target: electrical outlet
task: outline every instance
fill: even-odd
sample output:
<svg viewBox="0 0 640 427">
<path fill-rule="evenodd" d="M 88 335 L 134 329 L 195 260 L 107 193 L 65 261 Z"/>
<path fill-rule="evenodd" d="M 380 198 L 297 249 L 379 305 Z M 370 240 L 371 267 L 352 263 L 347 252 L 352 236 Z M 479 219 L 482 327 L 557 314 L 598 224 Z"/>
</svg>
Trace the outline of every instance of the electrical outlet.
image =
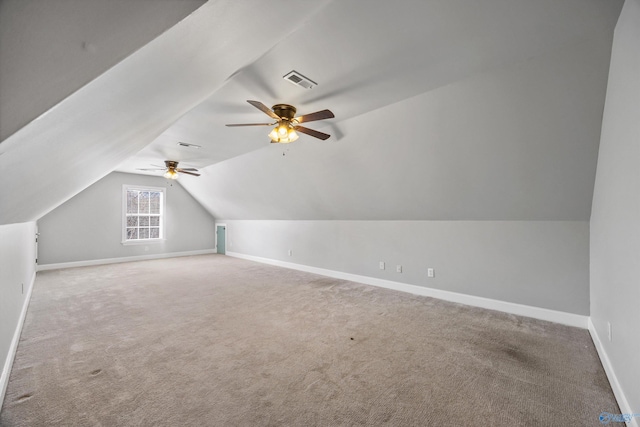
<svg viewBox="0 0 640 427">
<path fill-rule="evenodd" d="M 396 272 L 398 273 L 402 273 L 402 265 L 397 265 L 396 268 Z"/>
<path fill-rule="evenodd" d="M 608 339 L 611 343 L 612 339 L 612 326 L 610 322 L 607 322 L 608 330 Z"/>
<path fill-rule="evenodd" d="M 288 251 L 288 256 L 292 256 L 292 251 L 290 248 Z"/>
<path fill-rule="evenodd" d="M 379 269 L 381 270 L 385 270 L 385 262 L 381 262 L 383 261 L 379 262 Z"/>
<path fill-rule="evenodd" d="M 432 268 L 428 268 L 427 271 L 427 277 L 432 278 L 436 277 L 435 276 L 435 270 Z"/>
</svg>

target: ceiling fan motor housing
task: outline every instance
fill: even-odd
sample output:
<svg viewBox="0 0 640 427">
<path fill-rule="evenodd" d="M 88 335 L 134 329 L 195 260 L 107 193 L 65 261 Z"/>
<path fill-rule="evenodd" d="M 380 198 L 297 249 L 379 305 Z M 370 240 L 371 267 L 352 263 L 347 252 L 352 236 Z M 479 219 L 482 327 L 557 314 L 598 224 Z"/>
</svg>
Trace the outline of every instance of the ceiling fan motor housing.
<svg viewBox="0 0 640 427">
<path fill-rule="evenodd" d="M 294 106 L 286 104 L 277 104 L 272 107 L 273 112 L 277 115 L 283 119 L 290 121 L 294 118 L 297 110 Z"/>
</svg>

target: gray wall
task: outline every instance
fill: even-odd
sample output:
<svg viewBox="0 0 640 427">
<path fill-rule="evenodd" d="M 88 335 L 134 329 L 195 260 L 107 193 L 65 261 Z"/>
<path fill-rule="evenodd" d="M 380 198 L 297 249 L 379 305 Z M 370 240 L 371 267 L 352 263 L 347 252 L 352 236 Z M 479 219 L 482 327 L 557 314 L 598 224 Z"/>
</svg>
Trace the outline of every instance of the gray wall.
<svg viewBox="0 0 640 427">
<path fill-rule="evenodd" d="M 583 315 L 589 315 L 589 288 L 588 284 L 589 254 L 589 226 L 587 221 L 316 221 L 228 220 L 223 222 L 227 224 L 227 251 L 234 252 L 438 289 Z M 435 268 L 435 278 L 427 278 L 427 268 Z M 379 261 L 387 262 L 385 271 L 379 269 Z M 404 272 L 396 273 L 396 264 L 401 264 Z M 292 249 L 292 256 L 288 256 L 288 249 Z"/>
<path fill-rule="evenodd" d="M 638 329 L 640 322 L 640 106 L 640 0 L 627 0 L 616 28 L 603 122 L 591 220 L 591 275 L 591 319 L 628 401 L 631 411 L 640 412 L 640 336 Z M 612 340 L 609 342 L 607 321 L 612 324 Z"/>
<path fill-rule="evenodd" d="M 11 343 L 16 330 L 25 301 L 35 273 L 35 240 L 36 226 L 35 222 L 5 225 L 0 225 L 0 369 L 4 368 L 8 360 Z M 3 387 L 7 377 L 1 377 L 0 382 L 0 406 L 2 402 Z"/>
<path fill-rule="evenodd" d="M 112 173 L 38 220 L 40 236 L 39 247 L 39 265 L 48 264 L 172 253 L 214 249 L 214 218 L 175 181 L 171 182 L 161 177 L 119 173 Z M 166 225 L 164 242 L 145 245 L 122 245 L 122 188 L 124 184 L 166 187 Z"/>
</svg>

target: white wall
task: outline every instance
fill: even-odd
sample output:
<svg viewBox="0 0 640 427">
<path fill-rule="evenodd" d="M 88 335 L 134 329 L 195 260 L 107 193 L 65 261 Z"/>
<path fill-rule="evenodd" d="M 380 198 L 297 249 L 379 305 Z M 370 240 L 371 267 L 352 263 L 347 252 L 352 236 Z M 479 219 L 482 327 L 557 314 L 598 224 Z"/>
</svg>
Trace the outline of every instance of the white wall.
<svg viewBox="0 0 640 427">
<path fill-rule="evenodd" d="M 38 221 L 40 235 L 38 263 L 40 265 L 141 256 L 213 250 L 215 238 L 214 221 L 213 217 L 175 181 L 169 181 L 160 177 L 121 173 L 112 173 L 46 215 Z M 124 184 L 160 187 L 166 187 L 165 238 L 164 242 L 145 245 L 122 245 L 122 188 Z M 179 179 L 198 179 L 194 177 L 183 177 Z"/>
<path fill-rule="evenodd" d="M 226 220 L 227 228 L 227 251 L 415 285 L 582 315 L 589 314 L 588 258 L 589 225 L 584 221 L 276 221 L 266 220 L 256 221 Z M 435 268 L 435 278 L 427 278 L 427 268 Z M 384 271 L 379 269 L 379 261 L 387 263 Z M 398 264 L 402 265 L 402 273 L 395 272 Z M 288 256 L 288 249 L 292 249 L 292 256 Z"/>
<path fill-rule="evenodd" d="M 35 222 L 5 225 L 0 225 L 0 367 L 2 371 L 0 378 L 0 405 L 1 407 L 19 335 L 22 316 L 35 276 L 35 260 L 36 256 L 35 241 L 36 226 Z"/>
<path fill-rule="evenodd" d="M 619 393 L 627 397 L 617 396 L 622 407 L 627 400 L 628 406 L 622 410 L 640 412 L 640 319 L 640 84 L 640 0 L 626 0 L 615 32 L 605 108 L 604 112 L 591 219 L 591 256 L 590 260 L 591 306 L 591 320 L 605 353 L 604 362 L 608 360 L 619 384 Z M 612 327 L 612 339 L 608 340 L 608 321 Z"/>
</svg>

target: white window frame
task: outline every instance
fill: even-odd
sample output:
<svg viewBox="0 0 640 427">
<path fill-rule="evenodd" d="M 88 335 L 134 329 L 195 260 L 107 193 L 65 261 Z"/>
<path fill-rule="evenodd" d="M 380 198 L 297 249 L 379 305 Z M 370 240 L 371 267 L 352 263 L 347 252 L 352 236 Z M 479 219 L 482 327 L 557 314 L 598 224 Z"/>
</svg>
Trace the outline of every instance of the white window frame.
<svg viewBox="0 0 640 427">
<path fill-rule="evenodd" d="M 122 188 L 122 219 L 121 232 L 122 230 L 121 243 L 124 245 L 133 245 L 148 244 L 161 243 L 165 241 L 166 205 L 166 188 L 162 187 L 155 187 L 124 184 Z M 142 191 L 148 191 L 159 192 L 162 194 L 161 199 L 159 229 L 160 238 L 155 238 L 143 239 L 127 240 L 127 194 L 129 190 Z"/>
</svg>

